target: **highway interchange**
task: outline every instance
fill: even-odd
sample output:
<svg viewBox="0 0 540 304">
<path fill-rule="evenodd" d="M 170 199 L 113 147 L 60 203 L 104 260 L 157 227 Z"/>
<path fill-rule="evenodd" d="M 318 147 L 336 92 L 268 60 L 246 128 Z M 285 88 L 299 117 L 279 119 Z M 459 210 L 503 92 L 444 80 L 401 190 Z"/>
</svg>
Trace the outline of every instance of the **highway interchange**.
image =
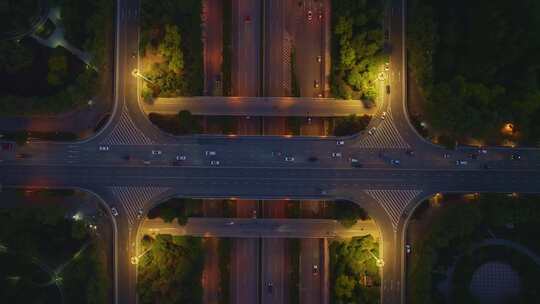
<svg viewBox="0 0 540 304">
<path fill-rule="evenodd" d="M 540 183 L 540 154 L 536 149 L 487 148 L 488 153 L 464 166 L 456 166 L 455 161 L 466 159 L 479 148 L 465 147 L 450 152 L 427 142 L 419 136 L 411 125 L 406 110 L 404 1 L 392 1 L 386 12 L 389 19 L 385 24 L 389 31 L 392 50 L 387 81 L 391 87 L 391 92 L 378 107 L 368 128 L 377 127 L 373 135 L 365 132 L 343 139 L 344 145 L 337 145 L 337 138 L 267 136 L 232 137 L 207 135 L 176 137 L 163 133 L 148 120 L 138 100 L 138 84 L 131 72 L 138 67 L 138 47 L 139 27 L 138 22 L 139 2 L 135 0 L 117 0 L 115 103 L 111 119 L 101 131 L 90 139 L 72 143 L 32 142 L 16 151 L 33 157 L 1 162 L 0 184 L 5 187 L 74 187 L 94 192 L 106 205 L 118 208 L 119 216 L 112 217 L 115 225 L 115 303 L 136 303 L 136 267 L 130 263 L 130 258 L 136 255 L 136 237 L 142 228 L 142 222 L 136 215 L 140 209 L 144 213 L 163 200 L 174 196 L 204 198 L 231 198 L 259 200 L 306 199 L 347 199 L 361 205 L 377 223 L 382 240 L 381 257 L 383 261 L 381 295 L 383 303 L 404 303 L 404 234 L 409 216 L 422 199 L 440 192 L 538 192 Z M 283 71 L 274 62 L 281 63 L 274 49 L 272 35 L 285 25 L 265 31 L 265 59 L 261 60 L 258 47 L 261 43 L 261 6 L 280 8 L 279 2 L 235 0 L 233 5 L 233 75 L 233 95 L 253 97 L 262 95 L 261 90 L 267 96 L 281 96 L 278 84 L 273 83 L 273 69 Z M 244 256 L 253 255 L 257 247 L 254 240 L 235 244 Z M 358 158 L 363 168 L 352 168 L 348 158 Z M 180 154 L 188 156 L 186 162 L 175 166 L 175 157 Z M 244 277 L 245 283 L 257 292 L 256 282 Z M 325 73 L 310 67 L 323 84 Z M 266 244 L 260 249 L 265 251 L 280 244 Z M 398 158 L 402 163 L 396 167 L 389 162 Z M 217 156 L 207 157 L 205 151 L 215 151 Z M 335 151 L 342 152 L 342 158 L 331 157 Z M 317 93 L 310 89 L 306 96 L 314 98 Z M 220 160 L 220 166 L 211 166 L 211 160 Z M 99 146 L 110 146 L 110 151 L 100 151 Z M 522 156 L 519 161 L 509 159 L 516 154 Z M 284 161 L 287 156 L 296 158 L 293 162 Z M 313 156 L 318 157 L 317 163 L 307 160 Z M 410 156 L 405 152 L 413 150 L 416 155 Z M 153 150 L 163 152 L 159 155 L 152 155 Z M 302 80 L 311 86 L 313 80 Z M 264 14 L 277 14 L 267 9 Z M 330 60 L 326 51 L 323 60 Z M 298 69 L 303 69 L 302 63 L 298 61 Z M 245 15 L 251 16 L 247 25 Z"/>
</svg>

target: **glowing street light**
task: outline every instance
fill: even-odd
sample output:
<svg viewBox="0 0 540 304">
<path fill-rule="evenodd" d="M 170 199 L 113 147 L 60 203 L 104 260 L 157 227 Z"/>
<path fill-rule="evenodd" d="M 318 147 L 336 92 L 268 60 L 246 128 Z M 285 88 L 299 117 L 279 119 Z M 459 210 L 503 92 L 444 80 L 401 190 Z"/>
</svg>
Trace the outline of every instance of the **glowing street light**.
<svg viewBox="0 0 540 304">
<path fill-rule="evenodd" d="M 137 77 L 135 78 L 140 78 L 150 83 L 152 83 L 154 82 L 147 77 L 140 73 L 140 72 L 138 69 L 134 69 L 132 72 L 132 76 Z"/>
</svg>

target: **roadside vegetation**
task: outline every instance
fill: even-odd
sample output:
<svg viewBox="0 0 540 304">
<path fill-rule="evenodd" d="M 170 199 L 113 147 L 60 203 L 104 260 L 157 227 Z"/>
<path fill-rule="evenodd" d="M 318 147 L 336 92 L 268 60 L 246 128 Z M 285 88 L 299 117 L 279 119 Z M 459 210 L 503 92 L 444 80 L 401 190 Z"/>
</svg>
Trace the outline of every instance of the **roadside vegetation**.
<svg viewBox="0 0 540 304">
<path fill-rule="evenodd" d="M 330 261 L 330 303 L 341 304 L 379 303 L 380 299 L 380 285 L 381 281 L 378 266 L 377 268 L 375 257 L 379 257 L 379 244 L 374 240 L 372 236 L 366 236 L 362 237 L 355 237 L 349 240 L 335 240 L 331 242 L 329 247 Z"/>
<path fill-rule="evenodd" d="M 59 207 L 52 206 L 48 207 L 33 207 L 0 209 L 0 283 L 0 296 L 5 303 L 108 303 L 111 299 L 111 284 L 106 265 L 106 251 L 99 240 L 99 236 L 83 220 L 79 221 L 66 217 L 66 210 Z M 48 195 L 51 199 L 68 194 L 43 192 L 39 195 Z"/>
<path fill-rule="evenodd" d="M 231 263 L 232 243 L 232 239 L 226 238 L 219 238 L 219 264 L 220 280 L 219 278 L 220 285 L 219 300 L 219 304 L 230 304 L 230 291 L 231 285 L 230 281 L 231 271 Z"/>
<path fill-rule="evenodd" d="M 346 117 L 334 118 L 334 125 L 333 136 L 348 136 L 356 134 L 363 130 L 368 126 L 372 116 L 366 115 L 360 116 L 356 116 L 356 114 L 352 114 Z"/>
<path fill-rule="evenodd" d="M 178 224 L 182 225 L 186 224 L 189 217 L 201 217 L 203 213 L 202 210 L 202 202 L 200 199 L 180 198 L 172 198 L 162 203 L 161 203 L 149 211 L 148 216 L 149 219 L 157 218 L 161 218 L 166 222 L 172 222 L 173 220 L 177 220 Z"/>
<path fill-rule="evenodd" d="M 0 41 L 0 102 L 0 115 L 17 115 L 56 114 L 67 111 L 86 104 L 99 91 L 99 71 L 104 71 L 109 64 L 110 36 L 112 32 L 113 8 L 113 2 L 107 0 L 89 1 L 63 0 L 50 1 L 49 5 L 60 7 L 62 25 L 65 31 L 65 37 L 67 41 L 91 56 L 91 67 L 86 64 L 67 50 L 60 46 L 53 49 L 40 44 L 28 35 L 20 40 L 8 40 Z M 37 35 L 52 34 L 52 28 L 38 29 Z M 44 24 L 51 26 L 50 22 Z"/>
<path fill-rule="evenodd" d="M 0 35 L 11 33 L 21 32 L 29 29 L 35 20 L 39 17 L 40 9 L 40 0 L 4 0 L 0 5 Z"/>
<path fill-rule="evenodd" d="M 369 218 L 366 211 L 356 204 L 350 201 L 341 200 L 326 202 L 325 217 L 338 220 L 344 227 L 349 228 L 356 224 L 358 220 L 368 220 Z"/>
<path fill-rule="evenodd" d="M 138 274 L 137 291 L 140 303 L 191 303 L 193 304 L 202 303 L 202 275 L 204 259 L 204 252 L 201 238 L 185 236 L 157 235 L 154 239 L 147 235 L 141 240 L 142 252 L 146 252 L 141 258 L 138 265 Z"/>
<path fill-rule="evenodd" d="M 222 76 L 223 96 L 230 96 L 232 88 L 232 34 L 232 0 L 223 0 L 223 44 L 222 55 L 223 59 L 222 64 Z"/>
<path fill-rule="evenodd" d="M 182 135 L 199 134 L 203 132 L 201 121 L 198 117 L 193 116 L 189 111 L 184 110 L 179 112 L 178 116 L 155 114 L 157 113 L 150 113 L 148 116 L 150 121 L 164 131 L 174 135 Z"/>
<path fill-rule="evenodd" d="M 289 253 L 289 277 L 289 299 L 288 304 L 300 304 L 300 254 L 301 248 L 300 239 L 287 239 L 287 246 Z"/>
<path fill-rule="evenodd" d="M 540 118 L 540 98 L 539 59 L 537 55 L 540 51 L 540 2 L 534 0 L 498 1 L 484 0 L 476 1 L 474 6 L 465 0 L 450 1 L 412 0 L 408 2 L 409 9 L 407 42 L 412 81 L 419 85 L 421 94 L 425 100 L 421 106 L 433 137 L 443 135 L 462 141 L 472 138 L 494 144 L 509 141 L 538 146 L 540 142 L 540 126 L 537 122 Z M 511 134 L 504 134 L 500 131 L 505 123 L 511 123 L 515 126 Z"/>
<path fill-rule="evenodd" d="M 144 83 L 141 94 L 145 100 L 155 97 L 167 97 L 201 95 L 203 88 L 203 61 L 201 20 L 202 0 L 186 0 L 180 1 L 168 0 L 160 1 L 142 0 L 141 5 L 141 35 L 140 48 L 143 59 L 143 67 L 142 74 L 152 81 Z"/>
<path fill-rule="evenodd" d="M 377 97 L 377 76 L 385 59 L 383 51 L 383 0 L 332 0 L 332 60 L 333 66 L 331 78 L 331 88 L 333 97 L 348 99 L 362 99 L 374 101 Z"/>
<path fill-rule="evenodd" d="M 499 261 L 510 264 L 520 275 L 523 292 L 516 303 L 534 303 L 540 294 L 535 286 L 540 269 L 520 253 L 508 247 L 496 246 L 484 247 L 472 252 L 473 245 L 494 237 L 519 243 L 537 254 L 540 254 L 540 242 L 537 236 L 540 232 L 540 200 L 538 196 L 529 196 L 511 197 L 501 194 L 482 194 L 469 199 L 473 202 L 467 202 L 455 195 L 445 195 L 449 201 L 443 200 L 440 206 L 434 208 L 444 208 L 429 219 L 429 229 L 417 242 L 412 244 L 412 250 L 408 263 L 408 303 L 444 303 L 445 297 L 437 287 L 442 282 L 448 279 L 448 270 L 456 262 L 458 263 L 453 277 L 449 296 L 452 303 L 474 303 L 468 301 L 472 299 L 468 288 L 474 270 L 483 263 L 491 261 Z M 426 201 L 413 216 L 416 220 L 423 220 L 423 215 L 430 207 Z"/>
</svg>

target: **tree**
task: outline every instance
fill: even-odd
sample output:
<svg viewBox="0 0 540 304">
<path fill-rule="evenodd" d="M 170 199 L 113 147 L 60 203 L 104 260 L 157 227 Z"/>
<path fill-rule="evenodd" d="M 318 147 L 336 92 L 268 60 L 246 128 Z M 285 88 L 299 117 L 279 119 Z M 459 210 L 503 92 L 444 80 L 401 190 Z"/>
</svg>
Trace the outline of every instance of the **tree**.
<svg viewBox="0 0 540 304">
<path fill-rule="evenodd" d="M 49 59 L 48 64 L 49 70 L 47 80 L 50 85 L 56 86 L 60 85 L 67 74 L 67 66 L 68 68 L 66 56 L 62 54 L 58 54 L 56 55 L 52 55 Z"/>
<path fill-rule="evenodd" d="M 181 38 L 179 30 L 176 25 L 170 25 L 166 24 L 165 27 L 165 34 L 158 47 L 159 52 L 166 58 L 167 58 L 169 70 L 179 73 L 184 67 L 184 62 L 183 53 L 181 47 Z"/>
</svg>

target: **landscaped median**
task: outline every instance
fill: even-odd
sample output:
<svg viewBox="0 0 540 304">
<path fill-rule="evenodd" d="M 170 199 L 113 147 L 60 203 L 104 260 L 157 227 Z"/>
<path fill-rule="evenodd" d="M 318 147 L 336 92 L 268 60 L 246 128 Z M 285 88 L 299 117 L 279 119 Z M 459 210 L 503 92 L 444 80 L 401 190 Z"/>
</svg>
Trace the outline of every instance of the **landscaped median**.
<svg viewBox="0 0 540 304">
<path fill-rule="evenodd" d="M 333 96 L 346 99 L 360 99 L 374 101 L 377 97 L 377 78 L 387 57 L 383 51 L 384 44 L 383 29 L 383 0 L 375 0 L 361 1 L 355 0 L 332 0 L 332 60 L 331 89 Z"/>
<path fill-rule="evenodd" d="M 159 1 L 143 0 L 141 4 L 141 37 L 140 44 L 141 68 L 140 72 L 146 80 L 142 82 L 141 94 L 144 100 L 149 101 L 156 97 L 165 97 L 202 95 L 203 87 L 203 54 L 201 21 L 202 5 L 202 0 L 184 0 L 180 1 L 170 0 Z"/>
</svg>

